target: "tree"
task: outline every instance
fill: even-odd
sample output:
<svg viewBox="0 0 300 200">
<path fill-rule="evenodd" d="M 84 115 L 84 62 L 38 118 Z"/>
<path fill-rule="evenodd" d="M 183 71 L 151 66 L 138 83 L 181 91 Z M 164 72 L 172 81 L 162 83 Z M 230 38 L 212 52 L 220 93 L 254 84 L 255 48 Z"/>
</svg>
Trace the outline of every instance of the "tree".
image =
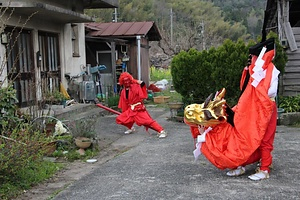
<svg viewBox="0 0 300 200">
<path fill-rule="evenodd" d="M 259 8 L 254 7 L 256 0 L 247 1 L 245 0 L 237 0 L 233 1 L 225 0 L 205 0 L 149 0 L 145 1 L 135 0 L 122 0 L 119 5 L 118 12 L 119 14 L 118 21 L 154 21 L 158 27 L 162 36 L 162 41 L 151 43 L 150 53 L 159 52 L 166 55 L 170 58 L 178 53 L 182 50 L 187 51 L 192 48 L 199 50 L 206 50 L 212 47 L 217 47 L 222 44 L 225 39 L 229 39 L 236 42 L 239 39 L 248 40 L 258 31 L 254 28 L 260 25 L 255 26 L 255 20 L 261 17 L 254 18 L 255 14 L 262 17 L 262 2 L 259 3 Z M 99 16 L 99 21 L 107 20 L 111 21 L 113 9 L 110 14 L 103 12 L 93 14 Z M 249 22 L 251 26 L 251 35 L 247 31 L 248 28 L 247 17 L 252 8 L 254 10 L 251 16 L 253 16 Z"/>
<path fill-rule="evenodd" d="M 175 0 L 165 4 L 170 11 L 172 7 L 173 17 L 169 19 L 174 21 L 168 23 L 168 19 L 169 18 L 164 18 L 164 22 L 160 22 L 164 24 L 162 33 L 163 39 L 158 44 L 165 54 L 170 55 L 178 54 L 178 50 L 188 50 L 192 48 L 199 50 L 203 50 L 208 49 L 213 46 L 219 46 L 227 38 L 234 40 L 241 38 L 247 39 L 250 36 L 246 34 L 246 28 L 240 23 L 233 23 L 225 22 L 220 8 L 214 7 L 212 3 L 203 1 L 192 0 Z"/>
<path fill-rule="evenodd" d="M 234 40 L 236 40 L 241 37 L 245 38 L 249 37 L 246 32 L 246 27 L 240 23 L 230 22 L 226 22 L 221 9 L 212 3 L 207 1 L 191 0 L 163 0 L 165 1 L 155 0 L 142 1 L 136 0 L 125 0 L 121 1 L 118 9 L 119 17 L 118 21 L 155 21 L 161 32 L 163 39 L 159 45 L 164 49 L 166 54 L 174 54 L 179 47 L 183 50 L 187 50 L 191 48 L 195 48 L 199 50 L 208 49 L 212 46 L 218 46 L 227 38 Z M 110 22 L 113 10 L 110 10 L 110 15 L 106 12 L 99 12 L 92 10 L 85 13 L 95 17 L 98 16 L 97 21 L 102 21 L 108 18 Z"/>
</svg>

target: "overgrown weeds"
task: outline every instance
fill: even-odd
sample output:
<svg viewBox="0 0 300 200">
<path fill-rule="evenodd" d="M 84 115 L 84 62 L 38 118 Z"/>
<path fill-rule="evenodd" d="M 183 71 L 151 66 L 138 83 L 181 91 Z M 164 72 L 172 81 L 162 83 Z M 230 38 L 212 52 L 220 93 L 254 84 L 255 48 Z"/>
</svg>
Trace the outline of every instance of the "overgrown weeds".
<svg viewBox="0 0 300 200">
<path fill-rule="evenodd" d="M 39 132 L 34 131 L 28 123 L 21 122 L 20 125 L 12 129 L 5 129 L 2 133 L 0 139 L 0 182 L 2 183 L 0 186 L 0 199 L 9 199 L 20 193 L 22 191 L 27 189 L 41 181 L 48 178 L 61 168 L 60 164 L 54 163 L 48 163 L 43 160 L 43 156 L 46 151 L 43 144 L 47 143 L 45 136 Z"/>
<path fill-rule="evenodd" d="M 10 199 L 20 194 L 34 185 L 52 176 L 56 171 L 60 170 L 63 166 L 62 164 L 50 162 L 44 160 L 44 155 L 49 155 L 62 158 L 68 161 L 73 161 L 79 159 L 86 159 L 95 156 L 98 152 L 96 148 L 88 148 L 83 156 L 78 153 L 72 135 L 61 133 L 57 135 L 50 135 L 43 129 L 37 129 L 32 122 L 32 120 L 26 116 L 20 114 L 14 103 L 16 92 L 10 84 L 8 87 L 2 87 L 0 90 L 0 103 L 1 107 L 0 118 L 0 124 L 1 128 L 0 139 L 0 199 Z M 85 123 L 86 127 L 81 127 L 81 132 L 89 130 L 93 127 L 90 123 Z M 54 153 L 51 151 L 52 147 L 54 147 Z M 47 145 L 51 143 L 51 147 Z"/>
<path fill-rule="evenodd" d="M 71 132 L 72 136 L 76 138 L 77 137 L 95 138 L 96 136 L 95 127 L 96 119 L 94 118 L 85 118 L 87 119 L 77 120 L 69 123 L 68 126 Z"/>
<path fill-rule="evenodd" d="M 158 81 L 163 79 L 170 80 L 172 79 L 171 72 L 170 68 L 166 69 L 160 68 L 155 68 L 153 65 L 150 69 L 150 80 L 153 81 Z"/>
<path fill-rule="evenodd" d="M 29 162 L 26 166 L 22 167 L 12 176 L 13 175 L 8 176 L 5 180 L 1 180 L 0 193 L 0 199 L 4 200 L 13 198 L 21 194 L 24 190 L 28 190 L 28 189 L 44 180 L 45 180 L 53 176 L 54 173 L 63 168 L 63 164 L 50 162 L 48 161 L 37 160 L 34 162 Z"/>
<path fill-rule="evenodd" d="M 107 103 L 108 107 L 113 107 L 118 106 L 120 96 L 119 98 L 119 95 L 117 95 L 115 96 L 110 97 L 107 99 Z"/>
</svg>

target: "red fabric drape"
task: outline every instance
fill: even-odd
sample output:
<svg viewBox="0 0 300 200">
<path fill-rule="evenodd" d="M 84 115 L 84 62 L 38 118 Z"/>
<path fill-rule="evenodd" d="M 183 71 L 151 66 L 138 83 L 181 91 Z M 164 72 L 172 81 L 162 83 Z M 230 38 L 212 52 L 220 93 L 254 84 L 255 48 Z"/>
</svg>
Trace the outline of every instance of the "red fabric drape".
<svg viewBox="0 0 300 200">
<path fill-rule="evenodd" d="M 274 54 L 274 51 L 270 51 L 264 54 L 263 59 L 265 63 L 263 67 L 266 71 L 266 76 L 261 81 L 256 88 L 251 85 L 253 78 L 251 77 L 245 90 L 241 96 L 236 106 L 235 105 L 234 127 L 227 123 L 220 124 L 213 128 L 206 136 L 206 140 L 201 147 L 201 151 L 208 160 L 217 167 L 221 169 L 230 168 L 235 168 L 245 163 L 260 145 L 269 123 L 274 108 L 271 100 L 268 96 L 268 90 L 270 86 L 274 65 L 270 62 Z M 255 61 L 258 57 L 252 57 L 252 64 L 249 66 L 250 74 L 253 74 L 253 69 Z"/>
</svg>

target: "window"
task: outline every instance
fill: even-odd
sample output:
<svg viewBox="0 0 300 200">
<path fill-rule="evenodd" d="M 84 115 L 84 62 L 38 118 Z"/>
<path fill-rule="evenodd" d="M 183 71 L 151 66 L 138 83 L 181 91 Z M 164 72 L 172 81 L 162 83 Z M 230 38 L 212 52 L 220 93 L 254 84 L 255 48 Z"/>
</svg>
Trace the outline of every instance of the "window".
<svg viewBox="0 0 300 200">
<path fill-rule="evenodd" d="M 39 32 L 39 49 L 41 56 L 41 63 L 40 68 L 41 66 L 41 71 L 59 71 L 60 60 L 59 57 L 59 51 L 58 34 L 47 33 Z"/>
</svg>

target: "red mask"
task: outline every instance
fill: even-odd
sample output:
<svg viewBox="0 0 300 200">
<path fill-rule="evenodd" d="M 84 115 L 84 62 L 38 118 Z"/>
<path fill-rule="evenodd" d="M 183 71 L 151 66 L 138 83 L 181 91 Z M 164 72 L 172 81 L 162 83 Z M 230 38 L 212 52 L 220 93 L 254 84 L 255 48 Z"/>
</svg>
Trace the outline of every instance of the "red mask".
<svg viewBox="0 0 300 200">
<path fill-rule="evenodd" d="M 125 88 L 129 88 L 131 84 L 131 80 L 128 78 L 124 78 L 123 83 L 123 84 Z"/>
</svg>

